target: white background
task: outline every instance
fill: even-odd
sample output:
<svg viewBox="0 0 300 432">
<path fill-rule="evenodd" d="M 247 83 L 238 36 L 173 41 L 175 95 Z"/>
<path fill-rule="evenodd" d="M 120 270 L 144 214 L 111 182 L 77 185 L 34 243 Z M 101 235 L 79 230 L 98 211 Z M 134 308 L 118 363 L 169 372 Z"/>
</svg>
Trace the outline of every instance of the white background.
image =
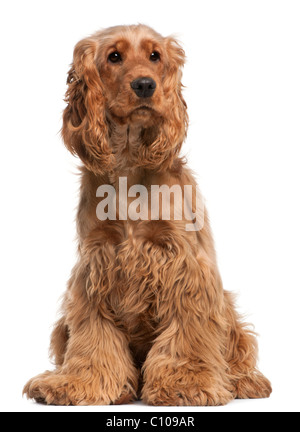
<svg viewBox="0 0 300 432">
<path fill-rule="evenodd" d="M 65 149 L 59 136 L 66 78 L 75 42 L 101 28 L 119 24 L 146 23 L 164 35 L 177 34 L 185 48 L 188 59 L 184 74 L 185 93 L 191 121 L 188 139 L 183 151 L 188 155 L 190 166 L 196 171 L 210 214 L 225 288 L 238 294 L 239 310 L 245 313 L 260 335 L 260 368 L 273 382 L 274 392 L 270 400 L 236 401 L 222 408 L 197 408 L 196 411 L 299 411 L 300 359 L 299 336 L 300 268 L 300 207 L 299 203 L 300 169 L 300 3 L 296 0 L 219 0 L 103 1 L 99 0 L 21 1 L 11 0 L 0 5 L 1 61 L 1 116 L 0 154 L 1 160 L 1 210 L 0 215 L 1 275 L 0 328 L 1 333 L 0 410 L 19 411 L 83 411 L 118 410 L 139 411 L 151 409 L 140 404 L 119 407 L 67 408 L 44 407 L 21 398 L 22 387 L 30 377 L 52 367 L 48 360 L 49 337 L 66 283 L 75 260 L 75 210 L 77 203 L 78 180 L 75 174 L 77 162 Z"/>
</svg>

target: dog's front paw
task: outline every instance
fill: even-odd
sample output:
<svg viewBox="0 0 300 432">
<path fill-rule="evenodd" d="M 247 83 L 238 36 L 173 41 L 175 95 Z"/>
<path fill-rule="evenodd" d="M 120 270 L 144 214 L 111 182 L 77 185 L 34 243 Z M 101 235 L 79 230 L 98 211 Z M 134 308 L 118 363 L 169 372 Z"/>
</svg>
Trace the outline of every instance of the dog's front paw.
<svg viewBox="0 0 300 432">
<path fill-rule="evenodd" d="M 225 405 L 234 399 L 234 395 L 224 387 L 217 383 L 212 379 L 207 377 L 202 373 L 197 374 L 192 372 L 182 371 L 182 375 L 179 377 L 177 372 L 175 377 L 169 376 L 162 379 L 152 381 L 152 383 L 146 382 L 143 391 L 143 399 L 145 403 L 156 406 L 214 406 Z"/>
<path fill-rule="evenodd" d="M 53 372 L 46 372 L 43 374 L 39 375 L 28 382 L 24 388 L 23 393 L 27 395 L 28 398 L 33 399 L 37 402 L 49 405 L 86 405 L 90 404 L 93 405 L 97 402 L 94 394 L 92 394 L 90 385 L 85 384 L 76 377 Z M 104 399 L 102 402 L 104 405 Z"/>
<path fill-rule="evenodd" d="M 39 375 L 28 382 L 24 388 L 23 392 L 28 398 L 33 399 L 37 402 L 49 405 L 108 405 L 113 404 L 128 403 L 134 399 L 133 393 L 128 389 L 123 389 L 115 398 L 113 389 L 109 394 L 101 391 L 99 377 L 97 382 L 97 377 L 93 380 L 85 380 L 81 377 L 63 374 L 56 372 L 46 372 L 43 374 Z"/>
<path fill-rule="evenodd" d="M 146 393 L 143 399 L 145 403 L 155 406 L 219 406 L 228 404 L 233 398 L 232 394 L 222 388 L 206 389 L 196 386 L 189 388 L 185 388 L 171 389 L 167 387 L 160 387 L 158 391 L 153 390 Z"/>
</svg>

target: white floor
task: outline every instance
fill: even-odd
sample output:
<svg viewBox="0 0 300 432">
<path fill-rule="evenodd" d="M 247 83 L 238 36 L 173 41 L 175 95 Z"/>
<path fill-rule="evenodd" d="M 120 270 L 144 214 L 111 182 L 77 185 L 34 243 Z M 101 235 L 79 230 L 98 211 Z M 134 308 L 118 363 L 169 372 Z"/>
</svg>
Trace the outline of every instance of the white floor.
<svg viewBox="0 0 300 432">
<path fill-rule="evenodd" d="M 283 388 L 280 392 L 279 389 L 275 390 L 270 399 L 258 400 L 236 400 L 223 407 L 186 407 L 182 408 L 174 407 L 150 407 L 145 405 L 141 402 L 137 402 L 131 405 L 86 407 L 66 407 L 44 406 L 28 400 L 20 396 L 20 390 L 14 395 L 10 394 L 0 405 L 0 411 L 11 412 L 107 412 L 111 413 L 118 412 L 172 412 L 176 413 L 181 412 L 267 412 L 300 412 L 300 402 L 298 386 L 289 388 L 288 395 Z"/>
</svg>

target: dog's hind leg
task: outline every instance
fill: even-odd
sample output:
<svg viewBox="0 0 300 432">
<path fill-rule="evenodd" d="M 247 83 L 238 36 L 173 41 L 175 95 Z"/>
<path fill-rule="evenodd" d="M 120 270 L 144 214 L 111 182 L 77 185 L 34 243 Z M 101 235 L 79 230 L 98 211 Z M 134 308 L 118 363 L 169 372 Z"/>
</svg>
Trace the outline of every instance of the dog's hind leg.
<svg viewBox="0 0 300 432">
<path fill-rule="evenodd" d="M 226 350 L 225 358 L 228 363 L 232 382 L 236 390 L 236 398 L 241 399 L 251 399 L 268 398 L 272 391 L 271 384 L 257 368 L 258 349 L 255 334 L 247 328 L 247 324 L 242 324 L 236 311 L 235 311 L 233 299 L 231 293 L 225 292 L 225 299 L 227 304 L 226 317 L 229 323 L 227 338 L 225 346 Z"/>
<path fill-rule="evenodd" d="M 57 321 L 55 325 L 51 336 L 50 351 L 50 355 L 54 360 L 55 366 L 61 366 L 64 362 L 65 355 L 67 347 L 67 343 L 69 338 L 69 330 L 66 324 L 66 320 L 64 316 Z"/>
</svg>

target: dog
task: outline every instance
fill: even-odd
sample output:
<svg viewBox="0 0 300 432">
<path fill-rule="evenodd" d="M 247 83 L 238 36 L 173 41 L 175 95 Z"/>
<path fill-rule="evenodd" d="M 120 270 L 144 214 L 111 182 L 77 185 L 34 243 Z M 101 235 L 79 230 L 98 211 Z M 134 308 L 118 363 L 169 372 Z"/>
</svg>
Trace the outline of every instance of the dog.
<svg viewBox="0 0 300 432">
<path fill-rule="evenodd" d="M 187 106 L 182 94 L 182 69 L 185 62 L 185 52 L 174 37 L 164 37 L 145 25 L 132 25 L 105 29 L 79 42 L 75 47 L 73 63 L 68 75 L 65 110 L 63 114 L 62 136 L 67 149 L 82 160 L 80 200 L 77 217 L 78 241 L 78 261 L 73 270 L 63 302 L 61 316 L 52 333 L 50 350 L 57 369 L 39 375 L 28 382 L 23 392 L 38 402 L 57 405 L 104 405 L 129 403 L 139 398 L 146 404 L 157 406 L 222 406 L 237 398 L 268 398 L 272 391 L 270 383 L 257 368 L 257 344 L 255 335 L 236 313 L 233 295 L 224 290 L 219 272 L 207 211 L 203 212 L 204 221 L 201 231 L 186 231 L 184 220 L 157 218 L 153 220 L 127 220 L 119 216 L 101 221 L 96 215 L 98 187 L 102 185 L 114 187 L 118 196 L 120 178 L 126 178 L 128 188 L 140 183 L 149 191 L 153 185 L 198 186 L 180 153 L 188 128 Z M 171 202 L 172 210 L 177 204 Z"/>
</svg>

